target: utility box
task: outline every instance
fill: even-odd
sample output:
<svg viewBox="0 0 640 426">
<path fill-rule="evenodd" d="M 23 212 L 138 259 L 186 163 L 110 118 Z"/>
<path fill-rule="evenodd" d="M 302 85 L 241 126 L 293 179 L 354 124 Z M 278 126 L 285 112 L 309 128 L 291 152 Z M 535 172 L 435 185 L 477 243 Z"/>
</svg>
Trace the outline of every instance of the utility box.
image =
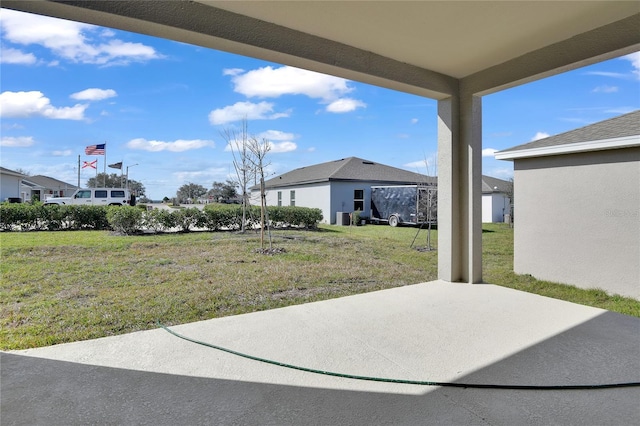
<svg viewBox="0 0 640 426">
<path fill-rule="evenodd" d="M 337 212 L 336 215 L 336 225 L 341 226 L 349 226 L 350 224 L 350 214 L 347 212 Z"/>
</svg>

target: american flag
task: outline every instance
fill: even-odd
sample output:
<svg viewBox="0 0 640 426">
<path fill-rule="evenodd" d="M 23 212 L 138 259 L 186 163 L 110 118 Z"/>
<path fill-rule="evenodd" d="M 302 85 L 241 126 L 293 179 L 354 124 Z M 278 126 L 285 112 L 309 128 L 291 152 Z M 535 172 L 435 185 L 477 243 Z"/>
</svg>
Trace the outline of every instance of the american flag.
<svg viewBox="0 0 640 426">
<path fill-rule="evenodd" d="M 85 147 L 85 154 L 88 155 L 105 155 L 106 144 L 96 144 L 98 145 L 93 145 Z"/>
</svg>

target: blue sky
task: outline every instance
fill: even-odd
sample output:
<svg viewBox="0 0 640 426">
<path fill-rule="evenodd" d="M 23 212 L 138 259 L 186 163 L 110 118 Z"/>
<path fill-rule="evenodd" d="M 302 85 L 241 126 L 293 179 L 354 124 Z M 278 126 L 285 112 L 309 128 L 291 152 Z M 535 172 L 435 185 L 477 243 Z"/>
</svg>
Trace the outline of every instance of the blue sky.
<svg viewBox="0 0 640 426">
<path fill-rule="evenodd" d="M 123 162 L 131 178 L 143 183 L 150 198 L 172 197 L 181 185 L 191 182 L 210 188 L 212 183 L 233 177 L 232 157 L 222 132 L 238 130 L 243 116 L 248 118 L 249 133 L 273 143 L 267 158 L 270 175 L 283 173 L 298 167 L 354 156 L 422 173 L 435 174 L 437 145 L 436 101 L 343 79 L 191 45 L 126 32 L 1 9 L 0 123 L 1 137 L 0 159 L 3 167 L 47 175 L 73 184 L 77 183 L 78 154 L 83 162 L 98 159 L 99 172 L 103 170 L 105 156 L 84 156 L 85 146 L 107 143 L 107 163 Z M 640 108 L 640 52 L 483 97 L 483 174 L 507 179 L 513 175 L 512 163 L 493 159 L 492 152 L 604 120 Z M 81 186 L 96 173 L 93 169 L 81 169 Z"/>
</svg>

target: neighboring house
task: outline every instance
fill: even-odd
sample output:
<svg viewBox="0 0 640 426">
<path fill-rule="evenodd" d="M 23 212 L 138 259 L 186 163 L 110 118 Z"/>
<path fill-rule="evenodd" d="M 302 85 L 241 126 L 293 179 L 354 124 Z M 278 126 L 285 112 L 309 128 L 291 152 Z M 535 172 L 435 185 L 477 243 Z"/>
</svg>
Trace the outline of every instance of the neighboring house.
<svg viewBox="0 0 640 426">
<path fill-rule="evenodd" d="M 381 185 L 436 184 L 436 178 L 354 157 L 350 157 L 306 167 L 299 168 L 266 181 L 265 184 L 267 205 L 286 206 L 299 206 L 322 209 L 324 223 L 335 224 L 337 212 L 352 212 L 356 210 L 361 210 L 364 216 L 370 216 L 371 186 Z M 259 204 L 259 186 L 251 187 L 253 204 Z"/>
<path fill-rule="evenodd" d="M 21 180 L 26 176 L 18 172 L 2 167 L 0 167 L 0 202 L 12 200 L 13 201 L 22 200 L 21 191 Z"/>
<path fill-rule="evenodd" d="M 324 223 L 335 224 L 338 212 L 352 212 L 360 209 L 365 217 L 370 217 L 371 186 L 392 185 L 437 184 L 437 178 L 381 164 L 355 157 L 350 157 L 338 160 L 300 168 L 271 179 L 265 182 L 267 205 L 286 206 L 294 205 L 322 209 Z M 483 222 L 504 222 L 504 213 L 509 213 L 510 206 L 508 195 L 509 182 L 483 175 Z M 251 187 L 253 204 L 259 204 L 259 187 Z"/>
<path fill-rule="evenodd" d="M 511 195 L 513 192 L 513 186 L 512 182 L 507 181 L 496 178 L 482 175 L 482 223 L 500 223 L 511 220 Z"/>
<path fill-rule="evenodd" d="M 24 178 L 21 184 L 21 192 L 25 195 L 24 200 L 26 201 L 34 199 L 41 201 L 45 201 L 47 198 L 54 197 L 63 197 L 70 196 L 79 187 L 50 177 L 39 175 L 35 176 L 29 176 Z"/>
<path fill-rule="evenodd" d="M 514 269 L 516 273 L 531 274 L 536 278 L 575 285 L 584 288 L 601 288 L 607 291 L 640 299 L 640 110 L 631 113 L 561 134 L 498 152 L 495 158 L 514 161 L 514 183 L 518 201 L 515 206 Z"/>
</svg>

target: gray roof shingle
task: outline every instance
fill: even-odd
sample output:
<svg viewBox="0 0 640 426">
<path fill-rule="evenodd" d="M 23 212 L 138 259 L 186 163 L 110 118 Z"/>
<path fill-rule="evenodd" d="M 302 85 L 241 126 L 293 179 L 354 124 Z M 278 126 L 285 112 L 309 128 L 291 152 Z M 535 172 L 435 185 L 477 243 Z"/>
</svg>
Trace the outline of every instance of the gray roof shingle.
<svg viewBox="0 0 640 426">
<path fill-rule="evenodd" d="M 265 188 L 270 189 L 281 187 L 288 187 L 297 185 L 333 181 L 365 181 L 391 185 L 406 184 L 437 184 L 437 178 L 396 168 L 355 157 L 350 157 L 342 159 L 296 169 L 266 181 Z M 509 192 L 510 182 L 482 175 L 482 193 L 501 192 Z M 260 188 L 256 185 L 250 189 L 255 190 Z"/>
<path fill-rule="evenodd" d="M 354 157 L 349 157 L 342 159 L 296 169 L 266 181 L 264 187 L 269 188 L 333 181 L 372 181 L 393 184 L 428 183 L 435 184 L 437 179 L 428 176 Z"/>
<path fill-rule="evenodd" d="M 633 112 L 560 134 L 513 147 L 498 152 L 502 153 L 511 152 L 535 148 L 540 148 L 584 142 L 603 140 L 634 136 L 640 135 L 640 109 Z"/>
</svg>

